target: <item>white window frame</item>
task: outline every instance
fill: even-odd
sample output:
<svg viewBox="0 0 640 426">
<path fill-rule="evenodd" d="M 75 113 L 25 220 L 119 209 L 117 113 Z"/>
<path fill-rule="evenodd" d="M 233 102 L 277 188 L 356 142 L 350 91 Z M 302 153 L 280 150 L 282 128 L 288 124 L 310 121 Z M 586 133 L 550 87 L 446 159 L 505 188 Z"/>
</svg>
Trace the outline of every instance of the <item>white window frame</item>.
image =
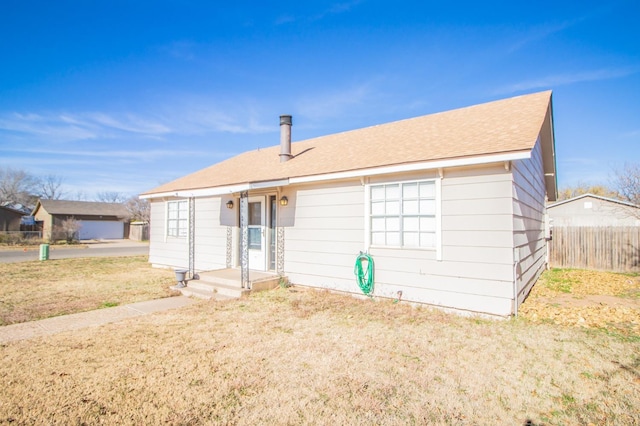
<svg viewBox="0 0 640 426">
<path fill-rule="evenodd" d="M 177 200 L 173 201 L 167 201 L 166 214 L 166 230 L 165 234 L 166 238 L 187 238 L 189 227 L 189 205 L 188 200 Z M 176 218 L 170 218 L 172 206 L 176 206 L 177 216 Z M 172 226 L 172 222 L 175 222 L 175 226 Z"/>
<path fill-rule="evenodd" d="M 365 238 L 366 248 L 373 247 L 398 249 L 436 251 L 436 259 L 441 260 L 441 178 L 419 179 L 410 180 L 369 183 L 365 184 L 365 196 L 366 232 Z M 407 217 L 430 218 L 434 221 L 434 242 L 432 246 L 408 246 L 404 244 L 403 225 L 403 218 Z M 374 214 L 372 205 L 375 201 L 372 196 L 372 192 L 374 188 L 379 187 L 385 188 L 394 185 L 398 186 L 399 195 L 397 199 L 399 206 L 398 214 L 385 212 L 384 214 Z M 374 240 L 372 223 L 374 219 L 388 218 L 394 218 L 398 218 L 398 226 L 399 244 L 395 245 L 391 244 L 375 244 Z M 403 189 L 405 185 L 418 184 L 422 183 L 434 183 L 434 197 L 420 197 L 408 199 L 404 198 Z M 419 205 L 421 199 L 424 200 L 433 200 L 435 204 L 434 213 L 429 215 L 417 213 L 409 214 L 403 212 L 403 201 L 417 200 Z"/>
</svg>

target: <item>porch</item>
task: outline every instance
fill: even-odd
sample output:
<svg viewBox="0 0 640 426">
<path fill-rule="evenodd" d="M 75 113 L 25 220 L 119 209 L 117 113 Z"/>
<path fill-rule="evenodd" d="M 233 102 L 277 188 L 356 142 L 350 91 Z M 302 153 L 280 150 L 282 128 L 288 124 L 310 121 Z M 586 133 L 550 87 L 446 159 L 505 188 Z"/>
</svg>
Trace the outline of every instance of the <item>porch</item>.
<svg viewBox="0 0 640 426">
<path fill-rule="evenodd" d="M 278 287 L 281 282 L 287 282 L 287 278 L 276 274 L 267 272 L 250 270 L 249 275 L 248 288 L 242 288 L 242 271 L 238 268 L 228 268 L 224 269 L 201 272 L 197 274 L 198 279 L 187 280 L 187 286 L 182 288 L 177 288 L 183 295 L 196 298 L 221 300 L 242 298 L 246 296 L 253 291 L 260 291 L 269 290 Z"/>
</svg>

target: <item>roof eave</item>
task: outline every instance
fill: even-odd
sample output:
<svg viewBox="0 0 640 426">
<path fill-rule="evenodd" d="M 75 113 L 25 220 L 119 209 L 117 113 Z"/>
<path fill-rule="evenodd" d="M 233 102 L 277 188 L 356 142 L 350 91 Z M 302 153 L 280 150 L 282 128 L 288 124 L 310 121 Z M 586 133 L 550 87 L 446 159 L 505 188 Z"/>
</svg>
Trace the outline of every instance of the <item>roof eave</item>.
<svg viewBox="0 0 640 426">
<path fill-rule="evenodd" d="M 478 156 L 436 160 L 421 162 L 375 167 L 355 170 L 295 177 L 273 181 L 268 181 L 245 183 L 216 187 L 168 191 L 157 193 L 149 193 L 141 194 L 138 198 L 147 199 L 171 197 L 180 198 L 217 196 L 251 190 L 286 186 L 291 184 L 310 183 L 371 176 L 446 168 L 478 165 L 505 162 L 531 158 L 531 149 L 518 151 Z"/>
</svg>

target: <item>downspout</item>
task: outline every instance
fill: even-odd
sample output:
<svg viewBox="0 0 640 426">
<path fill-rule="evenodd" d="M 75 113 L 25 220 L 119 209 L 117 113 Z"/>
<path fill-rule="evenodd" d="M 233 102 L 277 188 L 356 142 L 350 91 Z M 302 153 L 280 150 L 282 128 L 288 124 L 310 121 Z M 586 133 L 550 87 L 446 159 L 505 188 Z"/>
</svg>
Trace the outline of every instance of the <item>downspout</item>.
<svg viewBox="0 0 640 426">
<path fill-rule="evenodd" d="M 517 318 L 518 316 L 518 281 L 517 268 L 519 261 L 519 248 L 515 246 L 514 251 L 513 274 L 513 278 L 514 312 L 514 317 Z"/>
</svg>

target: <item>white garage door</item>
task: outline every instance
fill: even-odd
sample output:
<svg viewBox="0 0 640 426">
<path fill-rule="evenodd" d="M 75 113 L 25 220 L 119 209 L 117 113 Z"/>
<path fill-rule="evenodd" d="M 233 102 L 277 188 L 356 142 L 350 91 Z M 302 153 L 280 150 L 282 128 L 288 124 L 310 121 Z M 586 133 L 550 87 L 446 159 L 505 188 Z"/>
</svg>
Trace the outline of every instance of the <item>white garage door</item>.
<svg viewBox="0 0 640 426">
<path fill-rule="evenodd" d="M 82 224 L 79 233 L 79 239 L 83 240 L 98 239 L 123 239 L 124 224 L 123 222 L 111 221 L 93 221 L 83 220 L 79 222 Z"/>
</svg>

